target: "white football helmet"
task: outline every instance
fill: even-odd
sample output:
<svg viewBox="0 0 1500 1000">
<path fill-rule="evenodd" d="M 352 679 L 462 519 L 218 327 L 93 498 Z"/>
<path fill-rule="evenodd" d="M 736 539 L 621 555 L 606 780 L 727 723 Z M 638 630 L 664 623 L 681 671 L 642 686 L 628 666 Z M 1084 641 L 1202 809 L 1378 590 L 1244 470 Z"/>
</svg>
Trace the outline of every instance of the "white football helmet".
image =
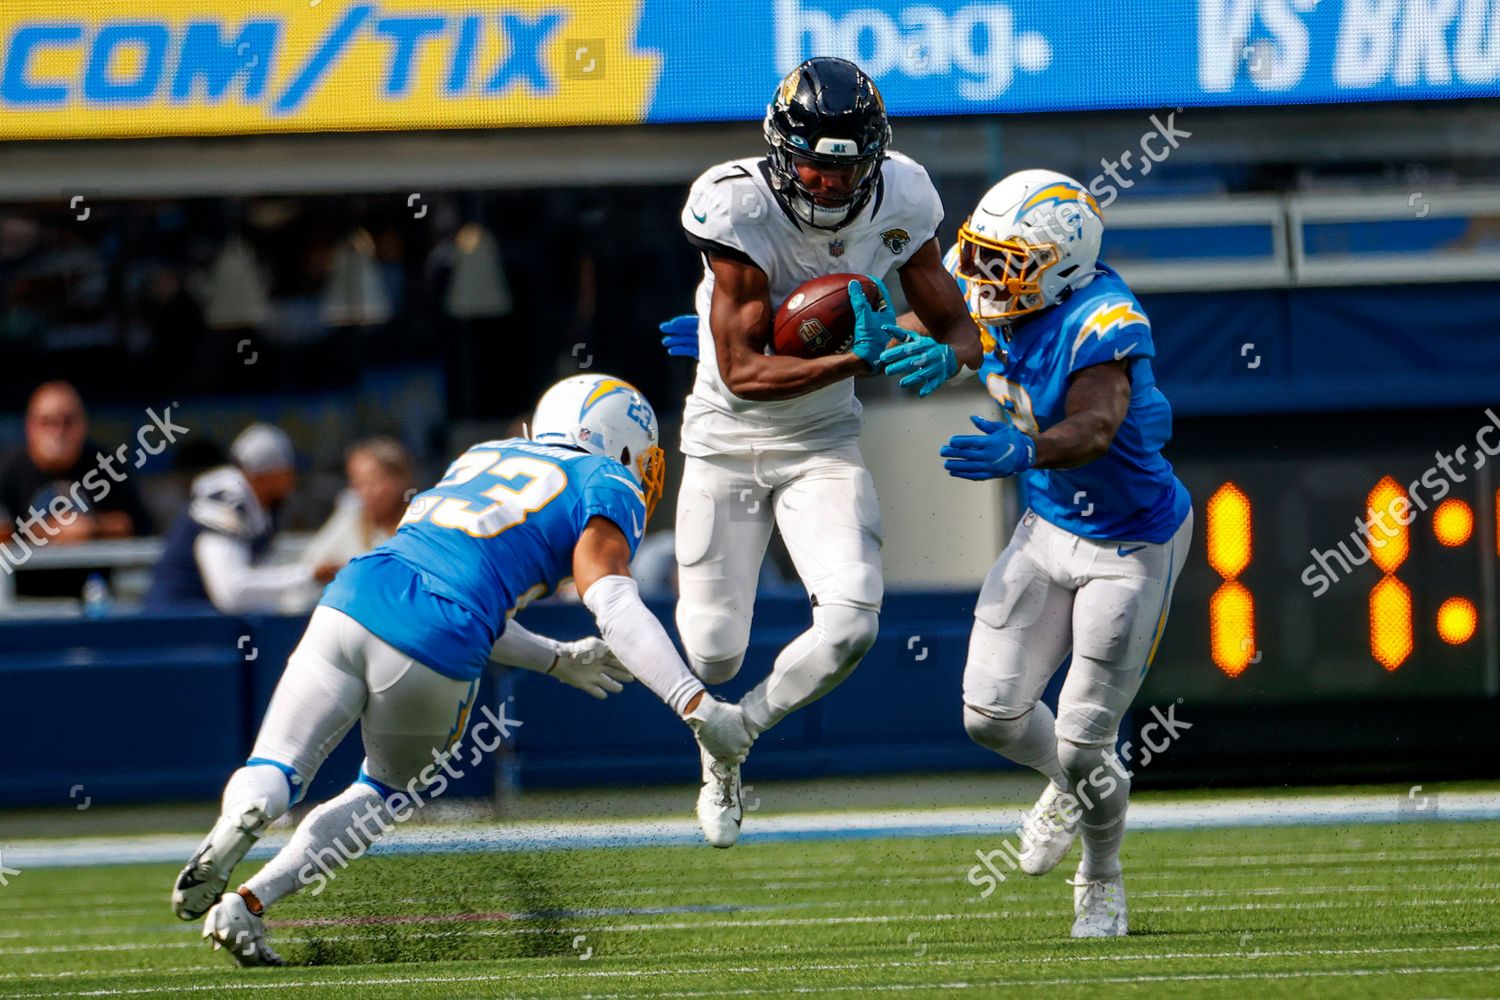
<svg viewBox="0 0 1500 1000">
<path fill-rule="evenodd" d="M 530 429 L 530 438 L 539 443 L 567 445 L 620 461 L 631 473 L 644 492 L 648 520 L 663 492 L 666 459 L 659 445 L 659 423 L 652 407 L 637 389 L 621 379 L 602 374 L 572 376 L 556 383 L 539 398 Z"/>
<path fill-rule="evenodd" d="M 1093 195 L 1079 182 L 1052 170 L 1032 169 L 1010 174 L 987 192 L 958 232 L 958 275 L 966 281 L 970 312 L 981 326 L 1019 317 L 1056 304 L 1067 290 L 1087 284 L 1095 273 L 1103 229 L 1102 214 Z"/>
</svg>

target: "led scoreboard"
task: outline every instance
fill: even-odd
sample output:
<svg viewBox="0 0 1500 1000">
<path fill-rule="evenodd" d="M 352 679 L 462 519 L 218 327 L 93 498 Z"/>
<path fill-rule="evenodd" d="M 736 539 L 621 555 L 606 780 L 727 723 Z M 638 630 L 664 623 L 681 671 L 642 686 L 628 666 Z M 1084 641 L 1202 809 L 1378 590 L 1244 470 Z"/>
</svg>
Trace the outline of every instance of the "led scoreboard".
<svg viewBox="0 0 1500 1000">
<path fill-rule="evenodd" d="M 1177 589 L 1163 645 L 1144 685 L 1147 698 L 1237 703 L 1500 695 L 1500 662 L 1496 626 L 1496 577 L 1500 564 L 1500 414 L 1467 411 L 1459 414 L 1269 417 L 1183 421 L 1168 455 L 1193 496 L 1196 521 L 1192 552 Z"/>
</svg>

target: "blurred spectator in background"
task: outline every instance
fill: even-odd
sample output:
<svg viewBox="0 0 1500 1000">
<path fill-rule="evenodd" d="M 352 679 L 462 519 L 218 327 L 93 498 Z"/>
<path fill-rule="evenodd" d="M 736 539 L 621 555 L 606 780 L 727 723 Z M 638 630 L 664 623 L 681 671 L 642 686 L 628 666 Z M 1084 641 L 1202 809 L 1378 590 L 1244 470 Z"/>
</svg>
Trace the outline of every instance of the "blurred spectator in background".
<svg viewBox="0 0 1500 1000">
<path fill-rule="evenodd" d="M 338 565 L 266 565 L 275 532 L 274 511 L 296 489 L 295 454 L 290 440 L 282 430 L 266 424 L 255 424 L 243 430 L 230 447 L 232 463 L 204 473 L 194 481 L 189 506 L 172 525 L 145 602 L 148 608 L 180 610 L 195 605 L 212 605 L 223 613 L 291 612 L 308 608 L 317 600 L 320 586 L 333 578 Z"/>
<path fill-rule="evenodd" d="M 0 458 L 0 540 L 8 540 L 16 529 L 15 520 L 36 517 L 31 534 L 51 545 L 68 545 L 98 538 L 118 538 L 151 533 L 151 520 L 134 481 L 121 470 L 103 474 L 99 455 L 106 450 L 87 438 L 88 424 L 83 401 L 72 385 L 61 380 L 39 385 L 30 398 L 25 417 L 25 442 Z M 24 596 L 78 596 L 89 570 L 33 570 L 17 575 L 17 594 Z M 56 503 L 62 503 L 63 498 L 74 517 L 37 516 Z M 98 487 L 85 489 L 78 486 L 90 473 Z"/>
<path fill-rule="evenodd" d="M 341 565 L 356 556 L 367 552 L 393 535 L 404 512 L 413 480 L 412 458 L 398 442 L 390 438 L 375 437 L 357 443 L 347 452 L 346 467 L 348 487 L 340 497 L 333 513 L 309 543 L 302 560 L 307 565 L 333 564 Z"/>
</svg>

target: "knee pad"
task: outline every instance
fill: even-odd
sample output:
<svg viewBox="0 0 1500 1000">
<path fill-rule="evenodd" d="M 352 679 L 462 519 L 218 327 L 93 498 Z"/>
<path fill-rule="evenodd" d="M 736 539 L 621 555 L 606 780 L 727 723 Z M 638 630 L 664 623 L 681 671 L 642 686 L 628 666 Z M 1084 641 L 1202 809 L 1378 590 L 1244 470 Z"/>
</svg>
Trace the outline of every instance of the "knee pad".
<svg viewBox="0 0 1500 1000">
<path fill-rule="evenodd" d="M 999 718 L 965 703 L 963 713 L 965 730 L 974 742 L 1003 755 L 1025 732 L 1028 726 L 1027 713 L 1015 718 Z"/>
<path fill-rule="evenodd" d="M 688 665 L 693 674 L 706 685 L 715 685 L 725 683 L 735 677 L 743 664 L 745 654 L 741 653 L 723 660 L 702 660 L 690 654 L 687 660 Z"/>
<path fill-rule="evenodd" d="M 748 617 L 717 611 L 696 611 L 679 617 L 679 631 L 693 670 L 707 683 L 716 683 L 734 677 L 742 663 L 748 644 L 750 628 Z M 716 679 L 712 680 L 705 674 L 712 674 Z"/>
<path fill-rule="evenodd" d="M 1059 737 L 1057 745 L 1057 750 L 1059 763 L 1075 787 L 1086 779 L 1100 767 L 1110 770 L 1106 763 L 1106 758 L 1113 752 L 1114 739 L 1101 743 L 1079 744 L 1066 737 Z"/>
<path fill-rule="evenodd" d="M 827 605 L 814 608 L 814 620 L 837 660 L 844 664 L 845 670 L 853 667 L 872 647 L 878 635 L 879 617 L 877 612 L 863 608 L 838 605 Z"/>
</svg>

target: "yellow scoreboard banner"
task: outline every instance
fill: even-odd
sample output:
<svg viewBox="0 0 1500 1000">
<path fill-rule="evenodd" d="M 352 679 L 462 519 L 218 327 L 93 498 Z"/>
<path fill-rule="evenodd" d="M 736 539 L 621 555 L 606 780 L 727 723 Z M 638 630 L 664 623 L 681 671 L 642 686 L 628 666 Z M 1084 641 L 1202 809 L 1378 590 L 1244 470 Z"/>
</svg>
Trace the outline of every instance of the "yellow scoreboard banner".
<svg viewBox="0 0 1500 1000">
<path fill-rule="evenodd" d="M 645 120 L 660 70 L 660 55 L 633 48 L 642 0 L 383 0 L 379 3 L 332 0 L 0 0 L 0 140 L 343 130 L 636 123 Z"/>
</svg>

